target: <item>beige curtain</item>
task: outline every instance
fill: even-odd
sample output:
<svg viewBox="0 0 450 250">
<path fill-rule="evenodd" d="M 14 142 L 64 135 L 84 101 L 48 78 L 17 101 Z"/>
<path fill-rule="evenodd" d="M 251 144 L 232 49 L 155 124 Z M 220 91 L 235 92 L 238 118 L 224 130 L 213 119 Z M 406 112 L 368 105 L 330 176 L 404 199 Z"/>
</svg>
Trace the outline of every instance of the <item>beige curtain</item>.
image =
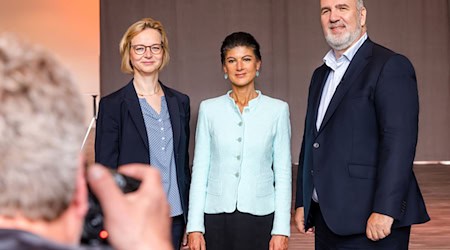
<svg viewBox="0 0 450 250">
<path fill-rule="evenodd" d="M 101 96 L 108 94 L 124 85 L 131 76 L 120 73 L 120 57 L 118 51 L 118 46 L 121 36 L 128 26 L 140 18 L 149 16 L 162 21 L 168 32 L 171 50 L 171 62 L 161 75 L 161 81 L 191 96 L 192 117 L 191 122 L 191 151 L 192 153 L 198 106 L 201 100 L 224 94 L 230 88 L 222 75 L 219 50 L 222 40 L 230 33 L 236 31 L 246 31 L 252 33 L 260 43 L 263 63 L 261 75 L 257 80 L 257 88 L 267 95 L 282 99 L 288 102 L 290 106 L 292 130 L 292 161 L 297 162 L 303 127 L 308 87 L 313 70 L 322 63 L 322 58 L 328 49 L 322 35 L 319 18 L 319 1 L 278 0 L 148 0 L 101 0 L 101 73 Z M 419 140 L 417 151 L 416 160 L 450 160 L 450 43 L 449 0 L 365 0 L 368 11 L 368 33 L 372 40 L 407 56 L 415 66 L 418 81 L 421 107 Z"/>
</svg>

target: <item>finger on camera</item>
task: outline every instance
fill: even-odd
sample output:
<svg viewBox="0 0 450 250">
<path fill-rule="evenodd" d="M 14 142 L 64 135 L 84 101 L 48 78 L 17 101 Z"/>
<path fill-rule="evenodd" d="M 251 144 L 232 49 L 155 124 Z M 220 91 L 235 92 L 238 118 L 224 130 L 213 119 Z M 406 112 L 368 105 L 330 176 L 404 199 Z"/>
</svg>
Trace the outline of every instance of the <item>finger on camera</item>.
<svg viewBox="0 0 450 250">
<path fill-rule="evenodd" d="M 88 171 L 88 181 L 90 188 L 102 205 L 102 207 L 109 205 L 114 206 L 115 202 L 106 202 L 104 201 L 119 200 L 122 195 L 122 191 L 120 189 L 117 185 L 112 175 L 107 168 L 98 164 L 96 164 L 89 167 L 87 171 Z"/>
<path fill-rule="evenodd" d="M 148 165 L 142 164 L 128 164 L 120 167 L 119 166 L 118 172 L 120 173 L 136 179 L 142 181 L 142 182 L 139 189 L 154 189 L 160 187 L 162 190 L 162 186 L 155 186 L 154 182 L 155 183 L 162 183 L 162 181 L 159 172 L 157 169 Z"/>
</svg>

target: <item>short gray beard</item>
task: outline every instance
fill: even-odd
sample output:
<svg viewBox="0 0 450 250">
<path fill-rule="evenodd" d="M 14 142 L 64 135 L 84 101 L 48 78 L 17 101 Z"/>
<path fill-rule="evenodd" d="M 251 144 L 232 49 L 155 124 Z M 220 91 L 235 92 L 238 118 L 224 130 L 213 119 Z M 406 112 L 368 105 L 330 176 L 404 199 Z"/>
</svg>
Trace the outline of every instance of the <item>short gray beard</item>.
<svg viewBox="0 0 450 250">
<path fill-rule="evenodd" d="M 340 51 L 349 48 L 358 38 L 361 34 L 362 29 L 360 24 L 358 23 L 357 29 L 353 32 L 349 32 L 344 34 L 340 37 L 336 37 L 329 33 L 326 33 L 325 38 L 330 47 L 334 50 Z"/>
</svg>

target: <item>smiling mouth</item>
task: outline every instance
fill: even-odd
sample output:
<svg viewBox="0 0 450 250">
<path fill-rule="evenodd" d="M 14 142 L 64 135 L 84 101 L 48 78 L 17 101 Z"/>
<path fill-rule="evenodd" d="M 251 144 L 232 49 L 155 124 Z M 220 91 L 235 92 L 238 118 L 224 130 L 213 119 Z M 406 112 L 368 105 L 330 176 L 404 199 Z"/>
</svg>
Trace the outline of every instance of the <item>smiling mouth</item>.
<svg viewBox="0 0 450 250">
<path fill-rule="evenodd" d="M 340 29 L 344 29 L 346 27 L 341 25 L 339 26 L 330 26 L 329 28 L 332 30 Z"/>
<path fill-rule="evenodd" d="M 329 32 L 332 34 L 340 34 L 344 32 L 345 32 L 346 28 L 345 26 L 338 26 L 334 27 L 330 27 L 329 29 Z"/>
<path fill-rule="evenodd" d="M 346 28 L 346 25 L 342 22 L 334 22 L 336 23 L 332 23 L 329 25 L 329 29 L 334 30 L 338 29 L 342 29 Z"/>
</svg>

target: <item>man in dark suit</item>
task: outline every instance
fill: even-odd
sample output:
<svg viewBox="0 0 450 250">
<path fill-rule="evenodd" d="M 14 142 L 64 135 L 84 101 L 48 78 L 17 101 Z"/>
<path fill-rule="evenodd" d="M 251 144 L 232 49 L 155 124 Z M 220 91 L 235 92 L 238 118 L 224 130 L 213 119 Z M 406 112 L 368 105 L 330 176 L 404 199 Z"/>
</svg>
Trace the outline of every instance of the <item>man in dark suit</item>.
<svg viewBox="0 0 450 250">
<path fill-rule="evenodd" d="M 413 166 L 418 130 L 418 113 L 419 109 L 417 85 L 413 67 L 407 58 L 372 42 L 368 37 L 366 31 L 366 10 L 362 0 L 321 0 L 321 23 L 326 40 L 331 49 L 324 58 L 324 64 L 315 70 L 310 85 L 304 133 L 299 162 L 297 186 L 295 219 L 297 228 L 304 233 L 315 232 L 315 249 L 408 249 L 411 225 L 428 221 L 429 217 L 413 171 Z"/>
</svg>

